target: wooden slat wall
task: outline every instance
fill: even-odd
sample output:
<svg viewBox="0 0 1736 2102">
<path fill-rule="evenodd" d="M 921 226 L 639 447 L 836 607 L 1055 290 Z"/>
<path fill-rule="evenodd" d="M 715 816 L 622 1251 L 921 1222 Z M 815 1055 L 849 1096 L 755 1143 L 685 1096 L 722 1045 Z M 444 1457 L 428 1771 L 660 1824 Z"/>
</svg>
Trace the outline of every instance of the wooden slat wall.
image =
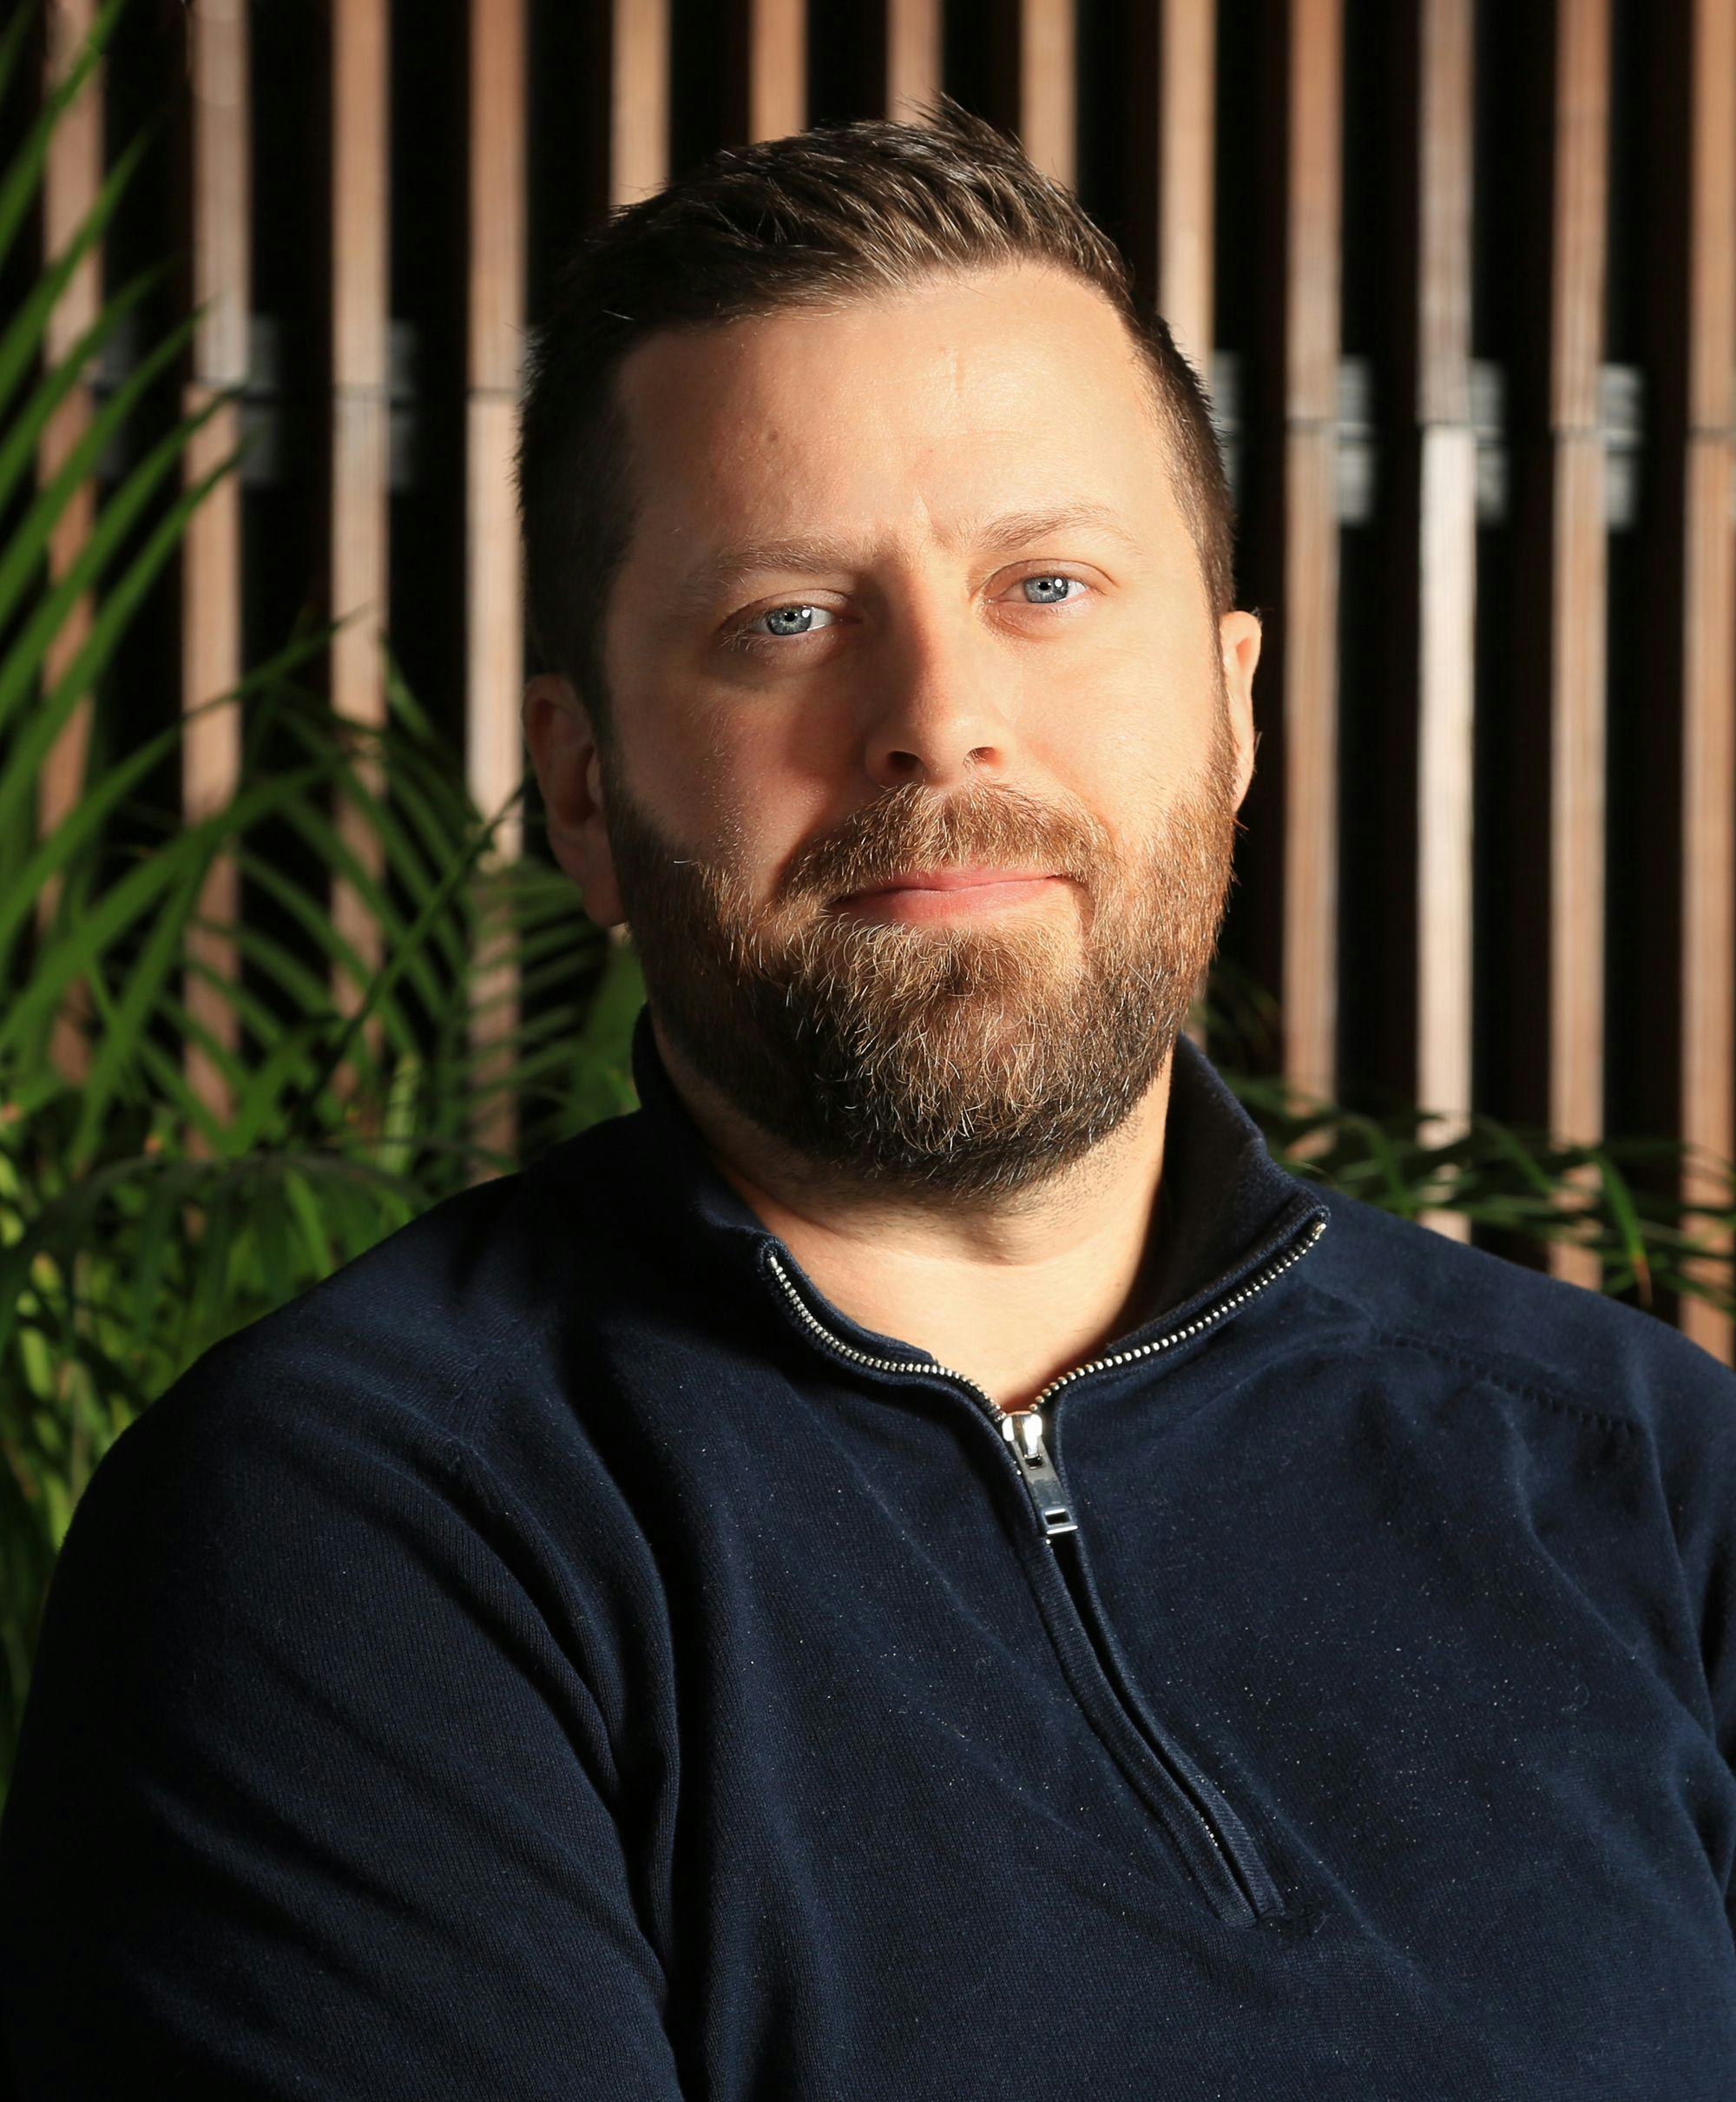
<svg viewBox="0 0 1736 2102">
<path fill-rule="evenodd" d="M 1213 318 L 1216 58 L 1217 13 L 1215 0 L 1163 0 L 1159 33 L 1159 99 L 1154 113 L 1158 174 L 1157 251 L 1154 273 L 1158 308 L 1167 320 L 1178 346 L 1209 383 Z"/>
<path fill-rule="evenodd" d="M 1016 130 L 1030 159 L 1043 171 L 1061 182 L 1073 183 L 1076 168 L 1076 24 L 1071 0 L 1019 0 Z"/>
<path fill-rule="evenodd" d="M 1341 161 L 1344 30 L 1342 0 L 1289 0 L 1284 326 L 1283 689 L 1285 832 L 1282 913 L 1284 1062 L 1286 1078 L 1310 1095 L 1331 1097 L 1336 1078 L 1338 861 L 1338 605 L 1337 443 L 1340 316 Z"/>
<path fill-rule="evenodd" d="M 247 379 L 249 356 L 251 175 L 247 116 L 248 47 L 246 0 L 203 0 L 188 16 L 193 174 L 192 191 L 194 295 L 207 309 L 195 333 L 184 406 L 189 413 Z M 194 513 L 184 544 L 182 564 L 182 697 L 193 709 L 233 689 L 242 674 L 241 494 L 238 475 L 221 479 Z M 213 924 L 189 932 L 186 1003 L 191 1018 L 227 1053 L 239 1044 L 234 1008 L 199 972 L 232 980 L 240 966 L 235 943 L 220 930 L 240 920 L 240 877 L 232 858 L 214 861 L 201 897 L 201 914 Z M 240 773 L 242 728 L 239 704 L 207 709 L 187 724 L 182 748 L 183 809 L 189 820 L 224 805 L 235 792 Z M 232 399 L 212 415 L 185 456 L 187 480 L 199 479 L 234 451 L 240 434 L 239 408 Z M 195 1038 L 187 1049 L 187 1076 L 196 1094 L 220 1118 L 227 1113 L 232 1092 L 221 1064 Z"/>
<path fill-rule="evenodd" d="M 492 818 L 520 782 L 523 761 L 518 714 L 523 669 L 519 545 L 511 472 L 524 323 L 526 199 L 523 137 L 527 24 L 523 0 L 471 0 L 467 369 L 467 761 L 470 790 L 480 809 Z M 479 1049 L 502 1044 L 517 1021 L 517 1002 L 509 965 L 494 959 L 490 929 L 483 927 L 473 1038 Z M 483 1100 L 477 1140 L 504 1155 L 511 1153 L 515 1127 L 513 1104 L 503 1093 Z M 645 92 L 654 55 L 641 45 L 637 54 L 638 130 L 630 143 L 648 172 Z M 514 857 L 522 848 L 523 823 L 516 813 L 496 837 L 501 856 Z"/>
<path fill-rule="evenodd" d="M 103 95 L 100 69 L 55 130 L 43 174 L 43 244 L 46 257 L 63 252 L 98 194 L 103 175 Z M 49 753 L 38 789 L 38 821 L 44 833 L 60 823 L 76 805 L 83 780 L 91 727 L 91 707 L 87 695 Z M 44 350 L 51 360 L 63 357 L 100 311 L 102 256 L 96 247 L 72 274 L 48 321 Z M 65 79 L 87 41 L 95 11 L 94 0 L 56 0 L 47 10 L 45 94 Z M 49 420 L 39 447 L 38 478 L 45 484 L 56 475 L 89 428 L 94 406 L 88 384 L 71 388 Z M 62 513 L 48 546 L 48 573 L 56 582 L 65 577 L 87 544 L 95 519 L 95 479 L 84 483 Z M 62 678 L 89 637 L 91 620 L 89 596 L 85 593 L 53 641 L 43 667 L 45 688 L 50 690 Z M 88 1069 L 89 1044 L 82 1005 L 69 1004 L 57 1020 L 53 1052 L 58 1070 L 75 1081 Z M 44 892 L 38 910 L 44 919 L 55 911 L 58 889 Z"/>
<path fill-rule="evenodd" d="M 1608 534 L 1601 383 L 1604 342 L 1611 60 L 1609 0 L 1557 0 L 1549 408 L 1551 443 L 1551 573 L 1548 602 L 1551 634 L 1549 1123 L 1554 1132 L 1572 1141 L 1592 1141 L 1602 1136 L 1604 886 Z M 1568 1244 L 1556 1244 L 1551 1257 L 1555 1274 L 1595 1286 L 1599 1276 L 1595 1257 Z"/>
<path fill-rule="evenodd" d="M 669 111 L 670 21 L 668 0 L 614 0 L 609 161 L 609 202 L 613 207 L 630 203 L 662 186 L 669 171 Z"/>
<path fill-rule="evenodd" d="M 1156 26 L 1154 89 L 1145 126 L 1156 157 L 1156 209 L 1151 224 L 1155 252 L 1134 260 L 1156 289 L 1156 305 L 1180 349 L 1210 386 L 1213 339 L 1215 175 L 1216 0 L 1164 0 Z M 1202 1050 L 1208 1048 L 1203 1005 L 1198 1005 L 1187 1031 Z M 1203 1003 L 1209 986 L 1209 970 L 1196 990 L 1196 1003 Z"/>
<path fill-rule="evenodd" d="M 1429 1136 L 1443 1143 L 1463 1128 L 1471 1107 L 1476 457 L 1470 398 L 1474 14 L 1473 0 L 1420 0 L 1417 71 L 1417 253 L 1415 402 L 1419 447 L 1414 584 L 1417 611 L 1417 981 L 1416 1091 L 1418 1101 L 1439 1114 Z M 1439 1230 L 1469 1239 L 1463 1216 L 1437 1212 L 1428 1219 Z"/>
<path fill-rule="evenodd" d="M 1692 0 L 1687 77 L 1689 112 L 1687 255 L 1686 401 L 1683 587 L 1682 1031 L 1682 1136 L 1721 1160 L 1736 1152 L 1736 1104 L 1733 1104 L 1733 1064 L 1736 1064 L 1736 0 Z M 1728 1361 L 1733 1354 L 1731 1320 L 1700 1301 L 1684 1301 L 1680 1325 L 1695 1340 Z M 1699 1202 L 1716 1201 L 1716 1190 L 1702 1168 L 1691 1170 L 1685 1194 Z"/>
<path fill-rule="evenodd" d="M 941 0 L 885 0 L 884 40 L 886 115 L 904 122 L 914 118 L 920 106 L 943 87 L 943 24 Z"/>
<path fill-rule="evenodd" d="M 382 644 L 389 587 L 390 391 L 389 152 L 389 0 L 345 0 L 332 10 L 332 409 L 330 602 L 332 618 L 344 620 L 330 650 L 330 696 L 334 713 L 352 722 L 379 726 L 387 714 Z M 340 970 L 334 990 L 344 1011 L 358 1008 L 382 959 L 377 921 L 357 889 L 341 878 L 333 886 L 332 921 L 362 966 L 359 979 Z M 381 866 L 377 833 L 345 805 L 339 812 L 339 833 L 362 867 L 377 878 Z M 364 748 L 358 769 L 369 786 L 379 787 L 378 773 Z"/>
<path fill-rule="evenodd" d="M 781 137 L 801 128 L 806 120 L 807 14 L 802 0 L 741 0 L 746 12 L 746 84 L 745 137 L 751 142 Z"/>
<path fill-rule="evenodd" d="M 1241 362 L 1246 445 L 1273 494 L 1257 530 L 1272 642 L 1260 700 L 1279 739 L 1281 855 L 1254 907 L 1275 938 L 1287 1077 L 1308 1092 L 1334 1094 L 1345 1065 L 1338 993 L 1338 885 L 1366 880 L 1339 807 L 1340 384 L 1346 0 L 1171 0 L 1082 18 L 1075 0 L 1016 0 L 987 54 L 949 39 L 949 0 L 881 0 L 856 39 L 889 115 L 910 115 L 962 66 L 1050 175 L 1101 190 L 1107 158 L 1078 111 L 1133 128 L 1127 151 L 1154 209 L 1128 209 L 1136 263 L 1184 350 L 1209 377 L 1229 347 Z M 1376 519 L 1398 548 L 1417 766 L 1414 886 L 1416 1095 L 1452 1130 L 1473 1107 L 1478 469 L 1471 399 L 1475 46 L 1506 0 L 1394 0 L 1406 16 L 1405 79 L 1377 83 L 1414 132 L 1414 196 L 1391 292 L 1414 320 L 1393 399 L 1408 444 L 1399 516 Z M 1546 295 L 1510 379 L 1539 347 L 1548 381 L 1515 439 L 1542 450 L 1541 524 L 1520 536 L 1521 601 L 1544 625 L 1537 705 L 1548 710 L 1547 946 L 1535 1022 L 1550 1038 L 1549 1118 L 1562 1136 L 1593 1139 L 1604 1130 L 1606 436 L 1602 425 L 1614 0 L 1512 0 L 1546 49 L 1523 102 L 1548 127 Z M 1736 1145 L 1736 0 L 1667 0 L 1685 28 L 1685 203 L 1644 234 L 1681 252 L 1683 326 L 1667 339 L 1681 398 L 1646 439 L 1674 448 L 1681 548 L 1668 619 L 1679 622 L 1680 728 L 1680 1132 L 1721 1157 Z M 477 803 L 497 810 L 521 780 L 522 593 L 510 469 L 525 328 L 529 168 L 536 151 L 526 54 L 546 0 L 466 0 L 464 334 L 466 770 Z M 332 656 L 333 705 L 370 722 L 385 713 L 378 640 L 389 587 L 389 0 L 345 0 L 331 20 L 332 445 L 326 572 L 333 614 L 357 612 Z M 703 63 L 728 63 L 713 105 L 689 91 L 698 17 L 665 0 L 614 0 L 607 14 L 607 142 L 592 207 L 620 206 L 656 188 L 714 120 L 726 142 L 784 135 L 810 121 L 809 82 L 825 79 L 832 15 L 803 0 L 731 0 Z M 211 305 L 189 365 L 189 405 L 248 374 L 250 157 L 246 0 L 189 0 L 192 291 Z M 233 479 L 201 511 L 186 547 L 182 694 L 190 707 L 232 687 L 242 669 L 241 492 Z M 100 104 L 93 96 L 56 141 L 43 231 L 52 246 L 90 196 L 100 171 Z M 192 816 L 233 790 L 240 728 L 236 709 L 216 712 L 188 738 L 184 794 Z M 1218 280 L 1220 214 L 1253 212 L 1259 241 L 1221 247 L 1235 269 L 1282 251 L 1269 313 Z M 483 1052 L 516 1024 L 516 989 L 484 967 L 476 1029 Z M 77 725 L 43 783 L 43 821 L 66 807 L 83 761 Z M 1251 207 L 1233 178 L 1257 135 L 1284 142 Z M 97 274 L 88 269 L 63 300 L 54 342 L 62 346 L 94 307 Z M 1244 63 L 1247 21 L 1279 30 L 1283 59 L 1268 71 Z M 1687 1301 L 1681 1325 L 1728 1358 L 1732 1324 Z M 95 0 L 51 0 L 56 53 L 89 22 Z M 48 473 L 90 409 L 69 399 L 43 445 Z M 231 1042 L 228 1006 L 192 984 L 188 1001 L 220 1044 Z M 234 411 L 213 423 L 189 472 L 233 448 Z M 335 913 L 371 965 L 367 919 L 339 886 Z M 68 519 L 52 557 L 62 567 L 89 524 L 88 504 Z M 206 1099 L 223 1107 L 220 1071 L 194 1052 L 190 1067 Z M 220 919 L 235 908 L 233 871 L 218 871 L 207 906 Z M 509 1152 L 513 1119 L 503 1103 L 479 1137 Z M 234 970 L 233 945 L 212 940 L 196 953 L 216 972 Z M 1591 1282 L 1588 1263 L 1566 1255 L 1561 1272 Z M 399 11 L 400 34 L 435 20 Z"/>
<path fill-rule="evenodd" d="M 525 188 L 521 112 L 524 90 L 525 19 L 521 0 L 473 0 L 470 117 L 470 155 L 467 354 L 467 445 L 469 504 L 466 531 L 469 648 L 467 671 L 470 786 L 480 808 L 492 817 L 522 778 L 523 754 L 517 724 L 522 657 L 519 570 L 510 478 L 524 323 Z M 503 853 L 517 853 L 523 828 L 515 815 L 497 835 Z"/>
</svg>

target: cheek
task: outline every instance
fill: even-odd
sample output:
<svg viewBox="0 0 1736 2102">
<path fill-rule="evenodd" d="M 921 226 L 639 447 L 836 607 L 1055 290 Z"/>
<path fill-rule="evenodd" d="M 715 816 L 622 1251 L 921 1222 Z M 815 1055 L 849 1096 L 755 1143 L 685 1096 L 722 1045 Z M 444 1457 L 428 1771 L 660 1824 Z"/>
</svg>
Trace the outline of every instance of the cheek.
<svg viewBox="0 0 1736 2102">
<path fill-rule="evenodd" d="M 1027 715 L 1027 745 L 1040 766 L 1074 789 L 1107 818 L 1123 809 L 1133 816 L 1200 774 L 1210 749 L 1214 699 L 1209 690 L 1210 666 L 1202 670 L 1195 651 L 1185 664 L 1165 661 L 1151 650 L 1128 650 L 1081 669 L 1082 675 L 1040 696 Z"/>
<path fill-rule="evenodd" d="M 695 726 L 706 756 L 696 788 L 715 818 L 732 814 L 749 837 L 769 843 L 768 852 L 786 853 L 806 839 L 833 826 L 873 791 L 871 780 L 863 772 L 859 710 L 835 678 L 746 701 L 733 695 Z"/>
<path fill-rule="evenodd" d="M 766 897 L 792 856 L 808 839 L 836 820 L 837 810 L 826 793 L 826 776 L 818 766 L 798 766 L 782 748 L 786 740 L 719 735 L 714 731 L 700 744 L 696 761 L 686 771 L 681 791 L 682 835 L 700 854 L 738 874 L 756 897 Z"/>
</svg>

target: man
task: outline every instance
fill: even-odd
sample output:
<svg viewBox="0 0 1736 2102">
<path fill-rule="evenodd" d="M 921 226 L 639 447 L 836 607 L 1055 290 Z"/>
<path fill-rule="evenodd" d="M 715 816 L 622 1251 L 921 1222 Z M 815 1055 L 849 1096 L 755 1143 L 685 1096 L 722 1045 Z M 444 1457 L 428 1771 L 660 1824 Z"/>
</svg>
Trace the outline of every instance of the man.
<svg viewBox="0 0 1736 2102">
<path fill-rule="evenodd" d="M 1198 386 L 1075 205 L 989 128 L 950 109 L 927 127 L 855 126 L 732 154 L 618 218 L 575 261 L 536 350 L 520 460 L 532 616 L 543 661 L 524 713 L 555 849 L 599 923 L 631 926 L 650 992 L 634 1050 L 642 1108 L 441 1208 L 205 1360 L 119 1441 L 86 1492 L 57 1577 L 3 1842 L 8 2039 L 23 2097 L 723 2098 L 1727 2098 L 1736 2088 L 1736 1380 L 1661 1323 L 1302 1183 L 1284 1172 L 1180 1025 L 1217 933 L 1253 753 L 1257 623 L 1232 604 L 1226 495 Z"/>
</svg>

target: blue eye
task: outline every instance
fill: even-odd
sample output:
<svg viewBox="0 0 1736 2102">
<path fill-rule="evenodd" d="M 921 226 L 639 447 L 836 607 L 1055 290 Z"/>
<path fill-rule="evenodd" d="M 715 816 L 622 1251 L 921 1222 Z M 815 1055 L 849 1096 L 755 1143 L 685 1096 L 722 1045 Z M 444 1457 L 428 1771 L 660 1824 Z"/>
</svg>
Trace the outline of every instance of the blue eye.
<svg viewBox="0 0 1736 2102">
<path fill-rule="evenodd" d="M 1027 603 L 1036 604 L 1052 604 L 1068 603 L 1068 588 L 1076 584 L 1084 589 L 1082 580 L 1061 575 L 1031 577 L 1022 580 L 1022 587 L 1027 594 Z"/>
<path fill-rule="evenodd" d="M 807 603 L 795 603 L 774 609 L 750 622 L 746 632 L 751 635 L 760 633 L 781 637 L 794 637 L 817 631 L 815 616 L 819 616 L 821 625 L 830 623 L 834 617 L 828 610 Z"/>
</svg>

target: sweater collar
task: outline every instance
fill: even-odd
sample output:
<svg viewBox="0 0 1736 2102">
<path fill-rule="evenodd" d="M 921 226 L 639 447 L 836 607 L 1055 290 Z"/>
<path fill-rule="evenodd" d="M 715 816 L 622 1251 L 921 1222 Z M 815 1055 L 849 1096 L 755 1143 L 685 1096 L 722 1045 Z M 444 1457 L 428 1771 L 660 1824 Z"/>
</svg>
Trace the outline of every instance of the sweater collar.
<svg viewBox="0 0 1736 2102">
<path fill-rule="evenodd" d="M 1273 1162 L 1259 1129 L 1203 1051 L 1185 1035 L 1175 1043 L 1166 1125 L 1161 1242 L 1154 1292 L 1139 1321 L 1117 1343 L 1136 1341 L 1174 1325 L 1232 1288 L 1313 1221 L 1331 1216 L 1321 1192 Z M 842 1336 L 878 1354 L 922 1356 L 911 1345 L 864 1328 L 824 1297 L 791 1254 L 713 1163 L 698 1128 L 675 1089 L 656 1046 L 648 1005 L 635 1018 L 631 1045 L 632 1073 L 641 1107 L 630 1119 L 654 1155 L 661 1223 L 684 1238 L 695 1233 L 725 1259 L 766 1275 L 766 1253 L 775 1254 L 815 1311 Z"/>
</svg>

